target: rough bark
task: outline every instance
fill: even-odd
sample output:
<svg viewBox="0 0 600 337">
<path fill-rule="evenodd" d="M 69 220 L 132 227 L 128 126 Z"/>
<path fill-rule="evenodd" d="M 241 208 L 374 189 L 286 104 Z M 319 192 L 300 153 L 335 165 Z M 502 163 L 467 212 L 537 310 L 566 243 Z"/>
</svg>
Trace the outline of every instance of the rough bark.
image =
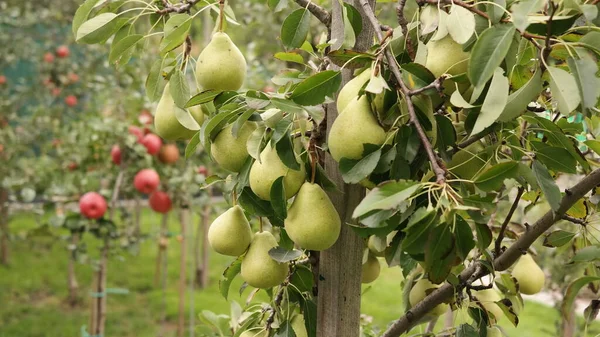
<svg viewBox="0 0 600 337">
<path fill-rule="evenodd" d="M 362 261 L 364 242 L 349 226 L 343 225 L 339 239 L 333 247 L 320 253 L 319 266 L 317 336 L 324 337 L 359 337 L 360 321 L 361 281 Z M 330 193 L 329 195 L 344 224 L 353 222 L 351 216 L 353 211 L 365 195 L 365 190 L 361 186 L 345 184 L 343 180 L 337 164 L 330 155 L 326 153 L 325 160 L 325 169 L 329 178 L 336 183 L 342 193 Z M 343 39 L 343 20 L 341 4 L 335 0 L 332 3 L 331 39 Z M 373 31 L 368 23 L 364 21 L 362 33 L 357 37 L 355 49 L 361 51 L 371 46 L 372 42 Z M 328 104 L 327 109 L 327 129 L 329 130 L 337 115 L 335 104 Z M 352 72 L 348 70 L 343 70 L 343 83 L 347 83 L 352 78 Z M 360 11 L 361 7 L 357 1 L 347 1 Z"/>
</svg>

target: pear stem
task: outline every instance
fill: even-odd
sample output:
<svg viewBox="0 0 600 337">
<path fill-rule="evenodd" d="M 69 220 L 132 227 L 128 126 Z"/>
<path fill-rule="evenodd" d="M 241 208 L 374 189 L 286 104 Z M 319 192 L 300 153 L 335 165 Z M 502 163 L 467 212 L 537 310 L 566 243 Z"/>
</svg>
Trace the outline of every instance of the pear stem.
<svg viewBox="0 0 600 337">
<path fill-rule="evenodd" d="M 219 0 L 219 8 L 220 12 L 219 17 L 219 32 L 223 32 L 224 11 L 224 8 L 225 0 Z"/>
<path fill-rule="evenodd" d="M 261 217 L 259 217 L 259 232 L 262 233 L 263 231 L 263 218 Z"/>
<path fill-rule="evenodd" d="M 317 162 L 318 160 L 315 145 L 312 141 L 309 147 L 309 151 L 311 163 L 311 183 L 313 184 L 315 183 Z"/>
<path fill-rule="evenodd" d="M 237 197 L 237 191 L 234 189 L 232 192 L 232 202 L 233 206 L 236 206 L 237 204 L 238 195 Z"/>
</svg>

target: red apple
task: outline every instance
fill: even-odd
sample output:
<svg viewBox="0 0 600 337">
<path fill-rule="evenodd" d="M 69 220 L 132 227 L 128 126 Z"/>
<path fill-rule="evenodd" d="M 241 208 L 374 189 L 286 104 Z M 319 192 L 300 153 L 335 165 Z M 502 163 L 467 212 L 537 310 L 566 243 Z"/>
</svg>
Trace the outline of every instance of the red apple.
<svg viewBox="0 0 600 337">
<path fill-rule="evenodd" d="M 67 46 L 63 45 L 61 46 L 59 46 L 56 50 L 56 55 L 60 58 L 65 58 L 69 56 L 70 52 L 69 48 Z"/>
<path fill-rule="evenodd" d="M 2 144 L 0 144 L 0 152 L 1 154 L 4 150 L 4 145 Z"/>
<path fill-rule="evenodd" d="M 77 169 L 78 168 L 78 164 L 76 162 L 72 162 L 68 164 L 67 167 L 70 170 L 68 171 L 73 171 Z"/>
<path fill-rule="evenodd" d="M 44 62 L 49 63 L 53 63 L 55 59 L 54 55 L 52 53 L 48 52 L 44 54 L 43 58 Z"/>
<path fill-rule="evenodd" d="M 92 219 L 97 219 L 102 217 L 105 213 L 107 209 L 107 205 L 106 201 L 103 196 L 95 192 L 88 192 L 81 197 L 79 201 L 79 205 L 81 214 L 87 218 Z"/>
<path fill-rule="evenodd" d="M 154 134 L 147 134 L 142 138 L 141 143 L 141 144 L 145 146 L 147 150 L 149 155 L 154 155 L 158 154 L 160 150 L 162 145 L 162 141 L 160 137 Z"/>
<path fill-rule="evenodd" d="M 68 76 L 69 81 L 72 83 L 78 82 L 79 80 L 79 76 L 77 74 L 73 73 L 69 73 Z"/>
<path fill-rule="evenodd" d="M 68 106 L 72 107 L 76 105 L 78 101 L 76 96 L 72 95 L 67 95 L 69 96 L 65 97 L 65 102 Z"/>
<path fill-rule="evenodd" d="M 197 172 L 200 174 L 204 175 L 205 177 L 208 176 L 208 170 L 204 165 L 200 165 L 202 166 L 199 166 Z"/>
<path fill-rule="evenodd" d="M 6 76 L 2 75 L 0 75 L 0 85 L 3 85 L 7 83 L 7 79 Z"/>
<path fill-rule="evenodd" d="M 143 125 L 149 125 L 153 123 L 153 116 L 149 111 L 144 109 L 145 110 L 142 110 L 138 117 L 138 121 Z"/>
<path fill-rule="evenodd" d="M 58 97 L 61 93 L 61 89 L 59 88 L 52 88 L 52 92 L 51 92 L 54 97 Z"/>
<path fill-rule="evenodd" d="M 155 191 L 158 187 L 160 183 L 160 179 L 158 174 L 155 170 L 151 169 L 143 169 L 137 173 L 134 178 L 134 187 L 140 192 L 145 194 L 149 194 Z"/>
<path fill-rule="evenodd" d="M 122 159 L 121 155 L 122 155 L 119 145 L 113 145 L 110 152 L 112 160 L 114 164 L 119 165 L 121 164 L 121 159 Z"/>
<path fill-rule="evenodd" d="M 160 191 L 155 191 L 150 195 L 149 200 L 149 204 L 151 208 L 155 211 L 159 213 L 166 213 L 170 211 L 172 206 L 172 202 L 171 199 L 167 193 Z"/>
<path fill-rule="evenodd" d="M 179 150 L 175 144 L 165 144 L 161 149 L 158 155 L 159 160 L 163 163 L 168 164 L 176 163 L 179 158 L 180 154 L 179 155 Z"/>
<path fill-rule="evenodd" d="M 140 142 L 141 144 L 142 139 L 144 136 L 143 130 L 136 126 L 129 126 L 128 131 L 131 134 L 136 136 L 139 143 Z"/>
</svg>

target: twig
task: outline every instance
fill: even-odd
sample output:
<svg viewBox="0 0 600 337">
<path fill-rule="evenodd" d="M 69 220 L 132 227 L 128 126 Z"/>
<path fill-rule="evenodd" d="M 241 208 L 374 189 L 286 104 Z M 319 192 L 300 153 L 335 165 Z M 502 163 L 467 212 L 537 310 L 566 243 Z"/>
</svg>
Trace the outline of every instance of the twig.
<svg viewBox="0 0 600 337">
<path fill-rule="evenodd" d="M 544 61 L 541 65 L 542 71 L 545 70 L 545 65 L 548 58 L 551 52 L 552 48 L 551 44 L 552 30 L 552 26 L 553 18 L 557 9 L 557 8 L 551 0 L 549 4 L 551 11 L 547 24 L 547 27 L 544 46 L 541 50 L 541 55 Z M 556 114 L 559 115 L 561 114 Z"/>
<path fill-rule="evenodd" d="M 578 224 L 584 227 L 588 224 L 586 220 L 576 218 L 565 214 L 565 215 L 562 216 L 562 219 L 573 223 L 576 224 Z"/>
<path fill-rule="evenodd" d="M 294 0 L 298 5 L 307 9 L 314 16 L 321 22 L 329 28 L 331 21 L 331 14 L 326 10 L 317 4 L 312 1 L 308 0 Z"/>
<path fill-rule="evenodd" d="M 443 89 L 442 85 L 446 77 L 442 76 L 435 80 L 431 83 L 423 87 L 417 89 L 411 90 L 410 89 L 409 96 L 412 96 L 420 94 L 430 89 L 436 89 L 441 95 L 443 91 Z"/>
<path fill-rule="evenodd" d="M 525 188 L 521 186 L 518 190 L 517 194 L 509 211 L 503 222 L 499 233 L 497 238 L 495 242 L 495 256 L 500 256 L 501 252 L 501 247 L 504 237 L 506 229 L 512 217 L 518 206 L 520 200 L 524 192 Z"/>
<path fill-rule="evenodd" d="M 293 263 L 290 266 L 289 272 L 286 278 L 282 284 L 281 284 L 274 300 L 273 307 L 270 308 L 270 313 L 266 321 L 266 327 L 267 335 L 270 335 L 271 326 L 273 323 L 275 318 L 276 310 L 280 305 L 283 299 L 283 295 L 285 287 L 290 283 L 293 272 Z"/>
<path fill-rule="evenodd" d="M 407 0 L 398 0 L 398 5 L 396 9 L 397 20 L 402 30 L 402 32 L 405 38 L 405 42 L 408 53 L 411 60 L 415 60 L 414 59 L 416 55 L 411 39 L 409 35 L 408 26 L 408 22 L 404 15 L 404 10 Z"/>
<path fill-rule="evenodd" d="M 407 106 L 410 118 L 410 121 L 414 126 L 425 149 L 437 179 L 437 183 L 442 184 L 446 183 L 446 170 L 436 153 L 434 152 L 431 144 L 417 117 L 413 103 L 410 96 L 411 91 L 404 82 L 399 68 L 395 58 L 389 48 L 385 48 L 384 52 L 388 62 L 388 65 L 394 76 L 399 86 L 400 90 L 406 98 Z M 375 33 L 380 41 L 383 40 L 383 36 L 379 28 L 381 24 L 380 24 L 367 0 L 360 0 L 360 4 L 364 7 L 364 12 L 375 29 Z"/>
<path fill-rule="evenodd" d="M 192 49 L 192 41 L 190 35 L 188 35 L 185 40 L 185 45 L 184 49 L 183 60 L 181 66 L 181 70 L 184 71 L 186 66 L 189 59 L 190 54 Z"/>
<path fill-rule="evenodd" d="M 600 184 L 600 169 L 597 169 L 585 177 L 570 189 L 561 200 L 560 205 L 556 212 L 550 210 L 540 218 L 514 243 L 499 256 L 495 258 L 493 265 L 495 271 L 502 271 L 508 268 L 521 256 L 523 251 L 527 250 L 533 243 L 559 220 L 574 204 L 595 187 Z M 396 321 L 392 323 L 382 337 L 397 337 L 408 330 L 417 322 L 436 306 L 443 302 L 466 287 L 467 281 L 471 282 L 486 275 L 490 272 L 481 262 L 477 262 L 465 269 L 458 277 L 459 284 L 455 287 L 448 283 L 443 285 L 430 294 L 423 300 L 415 305 L 406 314 Z"/>
<path fill-rule="evenodd" d="M 470 137 L 462 142 L 456 145 L 453 152 L 457 152 L 460 148 L 461 149 L 465 148 L 474 143 L 475 143 L 480 140 L 486 136 L 491 132 L 491 128 L 488 128 L 486 131 L 479 133 L 474 136 Z"/>
<path fill-rule="evenodd" d="M 189 12 L 194 5 L 200 1 L 201 0 L 187 0 L 184 2 L 180 4 L 172 4 L 167 0 L 162 0 L 162 3 L 164 7 L 164 8 L 155 12 L 158 14 L 162 14 L 162 15 L 170 13 L 182 13 Z"/>
</svg>

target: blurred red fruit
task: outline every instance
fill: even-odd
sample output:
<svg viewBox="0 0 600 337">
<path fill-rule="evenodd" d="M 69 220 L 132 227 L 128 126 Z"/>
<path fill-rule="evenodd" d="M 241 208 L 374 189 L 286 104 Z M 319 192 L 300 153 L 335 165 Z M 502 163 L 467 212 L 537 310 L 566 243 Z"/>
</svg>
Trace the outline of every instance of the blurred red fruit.
<svg viewBox="0 0 600 337">
<path fill-rule="evenodd" d="M 176 163 L 179 158 L 180 154 L 179 155 L 179 150 L 175 144 L 165 144 L 161 149 L 158 155 L 159 160 L 163 163 L 168 164 Z"/>
<path fill-rule="evenodd" d="M 92 219 L 97 219 L 102 217 L 105 213 L 107 209 L 107 205 L 106 201 L 103 196 L 95 192 L 88 192 L 81 197 L 79 201 L 79 205 L 81 214 L 87 218 Z"/>
<path fill-rule="evenodd" d="M 59 46 L 56 50 L 56 55 L 60 58 L 65 58 L 69 56 L 70 52 L 69 48 L 67 46 L 63 45 L 61 46 Z"/>
<path fill-rule="evenodd" d="M 65 102 L 68 106 L 72 107 L 76 105 L 78 101 L 76 96 L 72 95 L 67 95 L 69 96 L 65 97 Z"/>
<path fill-rule="evenodd" d="M 54 97 L 58 97 L 61 93 L 61 89 L 59 88 L 52 88 L 52 92 L 51 92 Z"/>
<path fill-rule="evenodd" d="M 153 192 L 157 189 L 160 182 L 160 179 L 158 174 L 155 170 L 151 169 L 143 169 L 136 174 L 134 178 L 134 187 L 140 192 L 145 194 L 149 194 Z"/>
<path fill-rule="evenodd" d="M 142 110 L 139 116 L 138 117 L 138 121 L 143 125 L 149 125 L 153 123 L 153 118 L 154 118 L 151 113 L 147 110 Z"/>
<path fill-rule="evenodd" d="M 136 126 L 129 126 L 128 131 L 131 134 L 137 137 L 138 142 L 142 142 L 141 141 L 144 136 L 143 130 Z"/>
<path fill-rule="evenodd" d="M 161 138 L 154 134 L 147 134 L 142 138 L 141 143 L 141 144 L 145 146 L 147 150 L 150 155 L 154 155 L 158 154 L 160 150 L 162 145 L 162 141 Z"/>
<path fill-rule="evenodd" d="M 0 85 L 3 85 L 7 83 L 7 79 L 6 76 L 2 75 L 0 75 Z"/>
<path fill-rule="evenodd" d="M 52 53 L 48 52 L 44 54 L 43 58 L 44 62 L 49 63 L 53 63 L 55 59 L 54 55 Z"/>
<path fill-rule="evenodd" d="M 78 82 L 79 80 L 79 76 L 77 74 L 73 73 L 69 73 L 68 76 L 69 81 L 72 83 Z"/>
<path fill-rule="evenodd" d="M 49 77 L 45 79 L 44 79 L 43 83 L 44 85 L 49 87 L 53 85 L 53 82 L 51 78 Z"/>
<path fill-rule="evenodd" d="M 0 144 L 0 152 L 1 154 L 4 150 L 4 145 L 2 144 Z"/>
<path fill-rule="evenodd" d="M 119 165 L 121 164 L 121 150 L 119 146 L 120 145 L 115 145 L 111 148 L 111 152 L 110 152 L 112 160 L 114 164 Z"/>
<path fill-rule="evenodd" d="M 77 169 L 78 168 L 78 164 L 74 162 L 72 162 L 68 164 L 67 167 L 70 170 L 68 171 L 73 171 Z"/>
<path fill-rule="evenodd" d="M 57 147 L 61 145 L 62 143 L 63 142 L 59 139 L 53 139 L 52 141 L 52 145 L 53 147 Z"/>
<path fill-rule="evenodd" d="M 204 175 L 205 177 L 208 176 L 208 169 L 203 165 L 202 165 L 198 167 L 198 171 L 196 171 L 200 174 Z"/>
<path fill-rule="evenodd" d="M 155 211 L 159 213 L 166 213 L 170 211 L 172 206 L 172 202 L 171 199 L 167 193 L 160 191 L 155 191 L 150 195 L 149 200 L 149 204 L 151 208 Z"/>
</svg>

